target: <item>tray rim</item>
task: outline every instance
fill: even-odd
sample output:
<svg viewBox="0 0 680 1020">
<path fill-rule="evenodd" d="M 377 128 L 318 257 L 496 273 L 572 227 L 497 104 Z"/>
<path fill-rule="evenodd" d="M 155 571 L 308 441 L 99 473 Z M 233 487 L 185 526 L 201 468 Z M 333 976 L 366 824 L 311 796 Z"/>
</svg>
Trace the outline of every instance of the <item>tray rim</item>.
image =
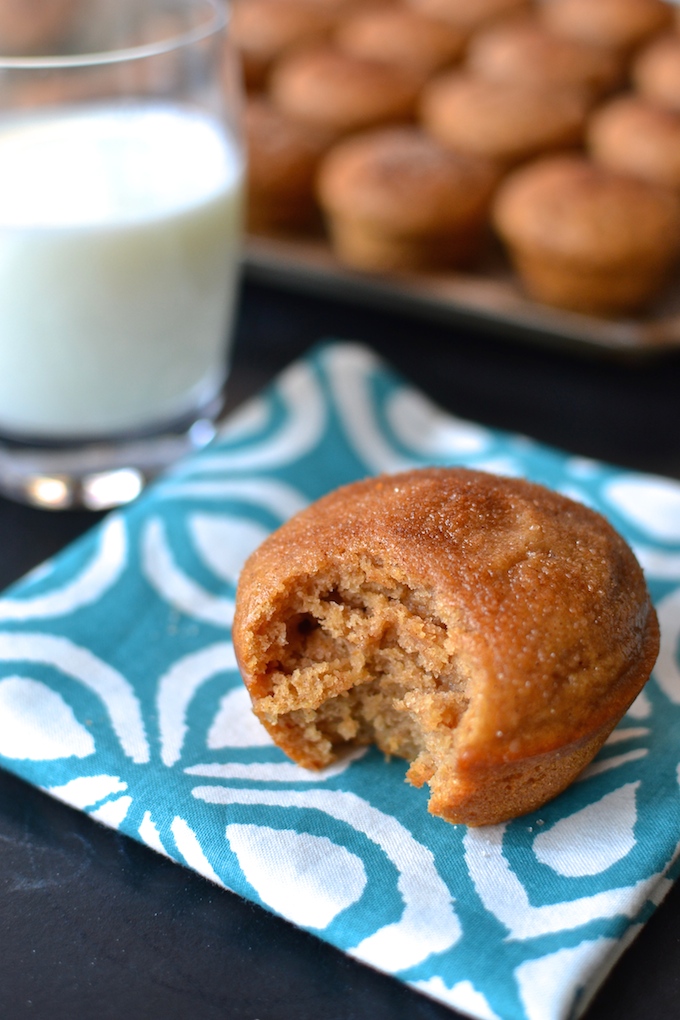
<svg viewBox="0 0 680 1020">
<path fill-rule="evenodd" d="M 540 304 L 524 296 L 514 282 L 510 268 L 501 261 L 478 272 L 407 273 L 374 275 L 350 270 L 340 264 L 322 237 L 307 238 L 248 234 L 246 238 L 242 265 L 251 278 L 392 310 L 407 311 L 423 317 L 451 323 L 467 322 L 490 329 L 510 340 L 520 340 L 586 353 L 640 359 L 659 357 L 680 352 L 680 289 L 669 296 L 676 299 L 677 309 L 660 306 L 645 318 L 608 319 L 568 312 Z"/>
</svg>

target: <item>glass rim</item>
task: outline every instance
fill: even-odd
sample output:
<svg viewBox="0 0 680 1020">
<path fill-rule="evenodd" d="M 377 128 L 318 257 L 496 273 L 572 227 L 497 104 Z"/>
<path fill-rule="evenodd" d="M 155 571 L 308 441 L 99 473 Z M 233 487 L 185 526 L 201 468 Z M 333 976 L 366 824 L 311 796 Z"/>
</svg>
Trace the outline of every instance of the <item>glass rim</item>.
<svg viewBox="0 0 680 1020">
<path fill-rule="evenodd" d="M 203 6 L 212 13 L 203 23 L 185 32 L 165 38 L 156 42 L 115 49 L 91 52 L 57 55 L 13 56 L 0 55 L 0 71 L 14 69 L 41 70 L 102 66 L 158 56 L 198 43 L 222 30 L 228 24 L 229 18 L 224 0 L 200 0 Z"/>
</svg>

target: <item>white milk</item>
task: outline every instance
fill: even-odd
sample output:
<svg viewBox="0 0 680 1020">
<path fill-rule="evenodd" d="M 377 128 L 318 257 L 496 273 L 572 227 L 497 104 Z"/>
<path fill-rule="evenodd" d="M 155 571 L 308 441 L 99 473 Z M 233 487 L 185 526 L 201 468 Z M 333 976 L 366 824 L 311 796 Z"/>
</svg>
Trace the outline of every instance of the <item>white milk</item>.
<svg viewBox="0 0 680 1020">
<path fill-rule="evenodd" d="M 243 166 L 238 151 L 216 121 L 180 106 L 130 106 L 124 109 L 109 107 L 0 122 L 0 430 L 39 438 L 80 437 L 159 425 L 207 403 L 223 384 L 228 327 L 235 287 Z"/>
</svg>

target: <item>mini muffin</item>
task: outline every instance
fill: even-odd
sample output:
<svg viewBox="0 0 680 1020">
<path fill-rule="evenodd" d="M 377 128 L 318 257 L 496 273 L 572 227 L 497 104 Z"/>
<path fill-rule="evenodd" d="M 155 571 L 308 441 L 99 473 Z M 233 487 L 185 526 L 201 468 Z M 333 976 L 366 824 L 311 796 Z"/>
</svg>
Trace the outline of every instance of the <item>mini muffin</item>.
<svg viewBox="0 0 680 1020">
<path fill-rule="evenodd" d="M 353 56 L 329 46 L 318 46 L 300 51 L 278 62 L 271 75 L 270 94 L 274 102 L 284 113 L 309 125 L 326 130 L 337 137 L 374 126 L 378 124 L 413 120 L 421 83 L 419 77 L 400 68 L 377 61 Z"/>
<path fill-rule="evenodd" d="M 663 0 L 551 0 L 539 6 L 543 23 L 556 33 L 597 45 L 628 53 L 657 33 L 672 25 L 673 15 L 671 6 Z"/>
<path fill-rule="evenodd" d="M 505 17 L 510 17 L 531 10 L 533 0 L 406 0 L 409 6 L 420 12 L 445 21 L 468 36 L 482 27 Z"/>
<path fill-rule="evenodd" d="M 680 113 L 651 103 L 633 93 L 616 98 L 599 108 L 590 120 L 588 128 L 588 143 L 590 152 L 598 162 L 615 170 L 629 173 L 646 180 L 672 188 L 680 193 Z"/>
<path fill-rule="evenodd" d="M 318 6 L 329 12 L 335 17 L 341 17 L 367 8 L 388 7 L 397 5 L 401 0 L 309 0 L 309 2 Z"/>
<path fill-rule="evenodd" d="M 250 231 L 306 230 L 320 219 L 314 193 L 314 181 L 319 162 L 328 145 L 327 136 L 289 119 L 264 98 L 258 97 L 247 100 L 244 121 L 248 162 L 247 223 Z"/>
<path fill-rule="evenodd" d="M 379 130 L 349 139 L 332 148 L 321 163 L 317 185 L 317 194 L 326 219 L 333 248 L 340 261 L 353 268 L 368 271 L 384 271 L 467 266 L 478 257 L 486 231 L 488 209 L 497 179 L 497 172 L 489 162 L 448 151 L 416 128 L 392 128 Z"/>
<path fill-rule="evenodd" d="M 492 80 L 466 71 L 452 71 L 433 79 L 424 89 L 420 106 L 420 119 L 426 130 L 444 146 L 491 159 L 507 167 L 544 152 L 576 147 L 582 142 L 586 119 L 590 106 L 588 94 L 581 90 L 556 86 L 539 87 L 533 83 Z"/>
<path fill-rule="evenodd" d="M 611 91 L 621 83 L 623 75 L 623 61 L 612 50 L 552 33 L 535 18 L 527 18 L 493 26 L 481 32 L 472 39 L 468 52 L 467 64 L 472 71 L 486 77 L 504 81 L 522 81 L 537 84 L 588 89 L 595 98 Z"/>
<path fill-rule="evenodd" d="M 632 79 L 638 91 L 650 101 L 673 110 L 680 111 L 680 34 L 668 33 L 659 37 L 644 47 L 635 59 L 632 70 Z"/>
<path fill-rule="evenodd" d="M 374 10 L 368 9 L 345 19 L 341 22 L 335 35 L 335 40 L 340 49 L 355 56 L 383 61 L 407 68 L 425 77 L 455 62 L 462 54 L 465 38 L 461 32 L 445 22 L 404 7 L 386 7 Z"/>
<path fill-rule="evenodd" d="M 586 313 L 614 315 L 637 312 L 646 307 L 665 282 L 680 253 L 680 202 L 669 190 L 611 170 L 579 156 L 546 157 L 513 172 L 499 189 L 493 212 L 494 225 L 505 242 L 527 291 L 539 301 Z"/>
<path fill-rule="evenodd" d="M 376 743 L 387 755 L 401 756 L 411 763 L 406 777 L 414 786 L 430 785 L 429 811 L 450 822 L 478 825 L 499 823 L 537 808 L 563 790 L 591 760 L 648 679 L 659 648 L 658 625 L 641 570 L 630 548 L 600 514 L 536 484 L 463 469 L 430 468 L 360 481 L 324 496 L 271 535 L 246 563 L 238 587 L 233 633 L 236 656 L 256 714 L 279 746 L 300 765 L 317 770 L 334 761 L 348 745 Z"/>
<path fill-rule="evenodd" d="M 248 89 L 255 90 L 264 86 L 268 72 L 276 59 L 294 47 L 320 39 L 330 34 L 334 21 L 332 14 L 313 0 L 233 0 L 231 14 L 231 38 L 241 57 L 245 82 Z"/>
</svg>

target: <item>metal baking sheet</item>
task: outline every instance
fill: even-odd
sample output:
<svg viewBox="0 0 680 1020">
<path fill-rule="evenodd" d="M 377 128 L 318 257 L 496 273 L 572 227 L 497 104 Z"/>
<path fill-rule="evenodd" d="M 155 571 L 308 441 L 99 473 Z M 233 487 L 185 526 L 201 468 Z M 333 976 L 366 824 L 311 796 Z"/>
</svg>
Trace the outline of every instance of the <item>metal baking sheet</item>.
<svg viewBox="0 0 680 1020">
<path fill-rule="evenodd" d="M 494 255 L 475 273 L 447 273 L 373 275 L 350 271 L 340 265 L 323 239 L 249 236 L 245 256 L 245 269 L 254 278 L 323 293 L 330 296 L 372 304 L 394 310 L 402 309 L 428 317 L 452 322 L 473 321 L 509 339 L 519 339 L 570 348 L 584 353 L 642 358 L 655 357 L 680 350 L 680 285 L 670 288 L 644 318 L 608 319 L 561 311 L 535 302 L 522 295 L 510 268 L 500 255 Z"/>
</svg>

